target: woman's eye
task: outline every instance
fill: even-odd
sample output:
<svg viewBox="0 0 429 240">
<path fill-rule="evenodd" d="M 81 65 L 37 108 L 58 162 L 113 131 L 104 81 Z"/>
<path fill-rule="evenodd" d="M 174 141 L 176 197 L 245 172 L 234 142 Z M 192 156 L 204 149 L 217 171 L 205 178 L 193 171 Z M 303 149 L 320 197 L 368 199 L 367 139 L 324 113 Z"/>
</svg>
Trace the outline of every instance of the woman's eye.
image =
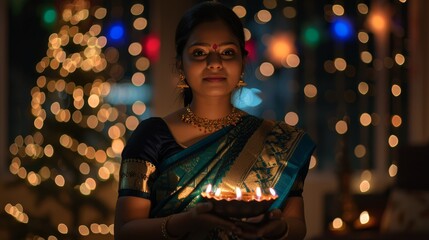
<svg viewBox="0 0 429 240">
<path fill-rule="evenodd" d="M 202 50 L 196 50 L 192 52 L 192 56 L 197 57 L 205 56 L 207 54 Z"/>
<path fill-rule="evenodd" d="M 222 55 L 227 56 L 231 56 L 231 57 L 235 55 L 236 53 L 236 51 L 232 49 L 226 49 L 228 50 L 224 50 L 222 53 Z"/>
</svg>

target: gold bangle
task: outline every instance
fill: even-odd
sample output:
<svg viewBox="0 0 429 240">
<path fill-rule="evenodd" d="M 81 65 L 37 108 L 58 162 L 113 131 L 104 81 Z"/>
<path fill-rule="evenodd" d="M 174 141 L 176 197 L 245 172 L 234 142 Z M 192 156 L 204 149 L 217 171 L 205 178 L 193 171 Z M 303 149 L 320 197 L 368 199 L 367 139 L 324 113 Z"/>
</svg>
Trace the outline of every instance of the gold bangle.
<svg viewBox="0 0 429 240">
<path fill-rule="evenodd" d="M 171 219 L 173 215 L 168 215 L 170 216 L 165 217 L 161 225 L 161 230 L 163 238 L 169 240 L 179 239 L 180 238 L 172 237 L 172 236 L 168 234 L 167 228 L 167 224 L 170 219 Z"/>
</svg>

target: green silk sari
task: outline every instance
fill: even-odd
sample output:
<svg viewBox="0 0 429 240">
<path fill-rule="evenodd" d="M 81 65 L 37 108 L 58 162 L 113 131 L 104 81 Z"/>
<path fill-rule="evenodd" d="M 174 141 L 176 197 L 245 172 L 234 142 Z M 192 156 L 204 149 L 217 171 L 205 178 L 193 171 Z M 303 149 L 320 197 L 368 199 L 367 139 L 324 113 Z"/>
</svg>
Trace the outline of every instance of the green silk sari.
<svg viewBox="0 0 429 240">
<path fill-rule="evenodd" d="M 222 129 L 184 150 L 164 160 L 158 167 L 159 175 L 151 187 L 151 194 L 157 199 L 151 212 L 151 217 L 165 216 L 186 210 L 202 200 L 201 192 L 205 190 L 208 184 L 212 184 L 214 188 L 221 187 L 223 191 L 235 191 L 235 187 L 239 187 L 245 192 L 253 192 L 259 186 L 264 192 L 273 187 L 279 196 L 271 208 L 283 208 L 291 188 L 303 188 L 301 181 L 294 183 L 301 168 L 308 165 L 308 161 L 314 148 L 314 144 L 304 132 L 280 122 L 267 121 L 248 115 L 236 126 L 231 126 Z M 239 158 L 246 158 L 239 166 L 235 167 Z"/>
<path fill-rule="evenodd" d="M 281 122 L 263 120 L 253 116 L 249 115 L 243 117 L 241 122 L 235 126 L 226 127 L 212 134 L 193 145 L 174 154 L 159 162 L 157 166 L 143 159 L 123 159 L 121 167 L 119 192 L 150 199 L 152 208 L 150 214 L 152 218 L 166 216 L 188 210 L 203 200 L 201 194 L 210 183 L 215 189 L 220 187 L 223 191 L 235 192 L 235 187 L 239 187 L 244 192 L 254 192 L 256 187 L 260 187 L 263 193 L 269 194 L 269 188 L 273 188 L 279 196 L 270 208 L 283 208 L 290 193 L 295 192 L 301 194 L 308 167 L 308 163 L 315 146 L 313 142 L 305 132 Z M 189 239 L 239 239 L 235 236 L 216 228 L 209 232 L 197 233 L 198 236 L 188 236 Z"/>
</svg>

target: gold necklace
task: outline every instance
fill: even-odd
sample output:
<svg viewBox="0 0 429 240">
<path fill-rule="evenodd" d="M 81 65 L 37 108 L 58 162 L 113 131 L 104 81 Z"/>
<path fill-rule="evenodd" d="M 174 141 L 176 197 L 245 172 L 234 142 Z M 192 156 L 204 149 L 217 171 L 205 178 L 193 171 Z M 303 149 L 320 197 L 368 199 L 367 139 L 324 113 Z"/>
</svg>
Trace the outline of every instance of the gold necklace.
<svg viewBox="0 0 429 240">
<path fill-rule="evenodd" d="M 201 131 L 204 131 L 205 133 L 209 132 L 210 133 L 218 130 L 224 127 L 231 125 L 235 126 L 241 119 L 242 115 L 242 113 L 238 111 L 233 106 L 232 112 L 223 118 L 211 120 L 206 118 L 203 118 L 198 116 L 193 113 L 189 106 L 187 106 L 186 111 L 182 116 L 181 118 L 184 123 L 187 123 L 192 125 L 196 127 Z"/>
</svg>

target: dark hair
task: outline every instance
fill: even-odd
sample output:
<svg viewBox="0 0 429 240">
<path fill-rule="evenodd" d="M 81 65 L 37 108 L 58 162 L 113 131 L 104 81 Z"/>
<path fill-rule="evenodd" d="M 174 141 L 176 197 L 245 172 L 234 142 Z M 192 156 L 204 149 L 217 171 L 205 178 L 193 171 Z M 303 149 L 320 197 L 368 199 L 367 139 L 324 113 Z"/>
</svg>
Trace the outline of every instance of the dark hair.
<svg viewBox="0 0 429 240">
<path fill-rule="evenodd" d="M 211 1 L 207 1 L 198 4 L 188 10 L 178 23 L 175 36 L 176 58 L 176 63 L 182 63 L 182 57 L 185 46 L 191 34 L 195 27 L 202 23 L 220 20 L 224 21 L 230 29 L 231 31 L 238 39 L 243 58 L 247 56 L 247 52 L 245 49 L 245 40 L 242 22 L 236 14 L 231 9 L 220 3 Z M 184 105 L 186 106 L 190 104 L 192 100 L 192 92 L 190 88 L 185 88 L 183 92 Z M 176 65 L 177 68 L 182 67 L 177 64 Z"/>
</svg>

